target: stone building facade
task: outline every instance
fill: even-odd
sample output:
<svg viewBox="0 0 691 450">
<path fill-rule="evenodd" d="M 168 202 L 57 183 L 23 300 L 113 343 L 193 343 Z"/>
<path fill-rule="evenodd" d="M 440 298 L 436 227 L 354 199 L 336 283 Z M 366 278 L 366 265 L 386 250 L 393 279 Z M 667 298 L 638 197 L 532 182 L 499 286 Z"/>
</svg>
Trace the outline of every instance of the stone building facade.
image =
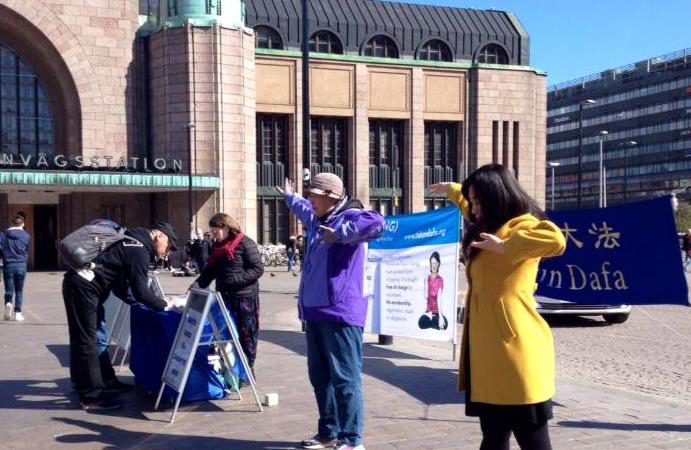
<svg viewBox="0 0 691 450">
<path fill-rule="evenodd" d="M 285 177 L 301 180 L 306 172 L 334 171 L 344 177 L 350 193 L 385 213 L 415 212 L 445 204 L 425 189 L 431 182 L 463 179 L 474 167 L 493 161 L 512 167 L 528 192 L 544 200 L 545 75 L 529 65 L 528 35 L 512 13 L 410 5 L 377 1 L 313 0 L 310 12 L 310 159 L 302 151 L 302 85 L 300 0 L 277 0 L 271 12 L 258 0 L 149 0 L 113 2 L 106 0 L 0 0 L 0 217 L 9 218 L 21 210 L 28 214 L 27 228 L 34 237 L 31 262 L 35 268 L 56 268 L 55 242 L 81 224 L 96 217 L 108 217 L 130 226 L 144 226 L 155 220 L 170 220 L 184 239 L 205 226 L 212 213 L 222 210 L 238 218 L 246 232 L 262 243 L 279 243 L 298 230 L 272 187 Z"/>
</svg>

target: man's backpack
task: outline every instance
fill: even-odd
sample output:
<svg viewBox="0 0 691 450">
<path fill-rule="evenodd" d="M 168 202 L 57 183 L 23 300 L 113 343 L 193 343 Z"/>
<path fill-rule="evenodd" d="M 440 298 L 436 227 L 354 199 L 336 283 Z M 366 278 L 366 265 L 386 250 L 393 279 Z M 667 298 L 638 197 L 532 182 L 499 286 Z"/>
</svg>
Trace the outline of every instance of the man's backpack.
<svg viewBox="0 0 691 450">
<path fill-rule="evenodd" d="M 91 222 L 79 228 L 67 236 L 60 242 L 58 250 L 65 264 L 77 271 L 87 268 L 93 267 L 92 264 L 100 254 L 113 245 L 125 239 L 132 239 L 124 234 L 125 228 L 110 220 L 99 219 Z"/>
</svg>

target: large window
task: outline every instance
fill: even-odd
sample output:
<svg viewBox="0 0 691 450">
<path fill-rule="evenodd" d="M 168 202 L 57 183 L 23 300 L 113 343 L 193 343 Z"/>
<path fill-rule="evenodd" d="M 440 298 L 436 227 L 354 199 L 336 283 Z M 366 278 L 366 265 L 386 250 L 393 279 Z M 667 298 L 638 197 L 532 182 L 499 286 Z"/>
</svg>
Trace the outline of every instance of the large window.
<svg viewBox="0 0 691 450">
<path fill-rule="evenodd" d="M 369 147 L 370 199 L 371 207 L 385 215 L 396 214 L 403 212 L 402 192 L 403 180 L 404 121 L 398 120 L 369 120 Z"/>
<path fill-rule="evenodd" d="M 258 114 L 256 126 L 257 132 L 257 182 L 259 186 L 264 186 L 271 187 L 282 184 L 286 175 L 287 161 L 287 115 L 263 114 Z"/>
<path fill-rule="evenodd" d="M 348 154 L 347 123 L 347 119 L 328 117 L 317 117 L 313 116 L 311 119 L 311 142 L 310 169 L 312 176 L 322 172 L 328 172 L 337 174 L 343 181 L 347 187 L 348 175 L 347 171 L 348 163 L 347 152 Z"/>
<path fill-rule="evenodd" d="M 422 60 L 437 61 L 444 61 L 448 62 L 452 61 L 451 51 L 447 45 L 443 41 L 436 39 L 432 39 L 423 44 L 418 51 L 418 59 Z"/>
<path fill-rule="evenodd" d="M 8 47 L 0 44 L 0 150 L 4 153 L 14 155 L 37 156 L 40 152 L 49 155 L 54 155 L 53 115 L 44 89 L 40 81 L 32 69 Z"/>
<path fill-rule="evenodd" d="M 367 42 L 364 48 L 364 55 L 369 56 L 389 58 L 398 58 L 399 56 L 397 47 L 392 39 L 384 35 L 376 35 Z"/>
<path fill-rule="evenodd" d="M 343 52 L 342 46 L 338 38 L 334 33 L 324 30 L 313 34 L 309 42 L 309 51 L 323 53 L 342 54 Z"/>
<path fill-rule="evenodd" d="M 262 245 L 273 244 L 283 244 L 287 243 L 289 235 L 288 221 L 289 217 L 287 208 L 283 199 L 276 197 L 258 197 L 257 217 L 258 231 L 258 243 Z"/>
<path fill-rule="evenodd" d="M 500 45 L 496 44 L 488 44 L 480 50 L 477 56 L 477 62 L 481 63 L 498 64 L 508 64 L 509 62 L 508 56 L 506 52 Z"/>
<path fill-rule="evenodd" d="M 447 122 L 425 121 L 424 138 L 424 180 L 426 192 L 425 203 L 427 209 L 435 209 L 447 205 L 446 195 L 433 195 L 426 190 L 434 183 L 458 181 L 460 178 L 458 170 L 459 153 L 458 138 L 459 123 L 453 122 Z"/>
<path fill-rule="evenodd" d="M 254 28 L 255 34 L 255 48 L 272 49 L 283 49 L 283 45 L 282 40 L 280 36 L 277 31 L 270 27 L 266 26 L 258 26 Z"/>
<path fill-rule="evenodd" d="M 276 191 L 274 186 L 283 184 L 287 169 L 288 116 L 275 114 L 258 114 L 256 123 L 257 135 L 257 186 L 258 243 L 263 244 L 275 244 L 287 242 L 288 234 L 288 211 L 281 196 Z"/>
</svg>

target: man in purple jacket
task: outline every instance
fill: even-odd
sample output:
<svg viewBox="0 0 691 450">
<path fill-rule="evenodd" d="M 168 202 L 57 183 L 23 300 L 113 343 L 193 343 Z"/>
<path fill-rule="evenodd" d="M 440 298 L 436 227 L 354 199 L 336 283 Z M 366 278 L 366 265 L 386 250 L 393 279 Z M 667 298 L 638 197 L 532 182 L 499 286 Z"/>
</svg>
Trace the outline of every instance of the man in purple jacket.
<svg viewBox="0 0 691 450">
<path fill-rule="evenodd" d="M 293 191 L 293 184 L 287 179 L 284 188 L 277 187 L 291 212 L 302 222 L 307 231 L 306 249 L 301 274 L 299 297 L 300 318 L 306 323 L 308 373 L 315 395 L 319 411 L 317 435 L 301 442 L 302 448 L 309 449 L 335 448 L 339 450 L 364 450 L 362 435 L 364 420 L 364 406 L 361 381 L 362 355 L 362 338 L 367 309 L 367 300 L 364 294 L 364 268 L 366 257 L 366 242 L 378 238 L 383 232 L 384 219 L 378 212 L 365 210 L 360 202 L 345 195 L 342 180 L 335 174 L 321 173 L 313 177 L 307 191 L 308 200 Z"/>
</svg>

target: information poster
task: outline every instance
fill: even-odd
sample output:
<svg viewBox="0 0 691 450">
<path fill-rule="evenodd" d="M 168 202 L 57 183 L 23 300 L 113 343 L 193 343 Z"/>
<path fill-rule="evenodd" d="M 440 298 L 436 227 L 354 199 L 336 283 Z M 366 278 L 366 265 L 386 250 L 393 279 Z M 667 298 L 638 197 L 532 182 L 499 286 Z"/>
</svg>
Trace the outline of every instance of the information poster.
<svg viewBox="0 0 691 450">
<path fill-rule="evenodd" d="M 183 312 L 180 325 L 163 376 L 163 380 L 177 391 L 181 393 L 184 386 L 186 368 L 193 355 L 200 335 L 203 327 L 203 319 L 208 308 L 208 304 L 210 295 L 208 291 L 192 290 L 186 308 Z"/>
<path fill-rule="evenodd" d="M 423 213 L 385 217 L 385 232 L 381 238 L 369 244 L 366 271 L 366 293 L 369 299 L 366 332 L 395 336 L 404 336 L 456 343 L 455 321 L 457 304 L 457 284 L 459 255 L 460 215 L 456 206 Z"/>
</svg>

